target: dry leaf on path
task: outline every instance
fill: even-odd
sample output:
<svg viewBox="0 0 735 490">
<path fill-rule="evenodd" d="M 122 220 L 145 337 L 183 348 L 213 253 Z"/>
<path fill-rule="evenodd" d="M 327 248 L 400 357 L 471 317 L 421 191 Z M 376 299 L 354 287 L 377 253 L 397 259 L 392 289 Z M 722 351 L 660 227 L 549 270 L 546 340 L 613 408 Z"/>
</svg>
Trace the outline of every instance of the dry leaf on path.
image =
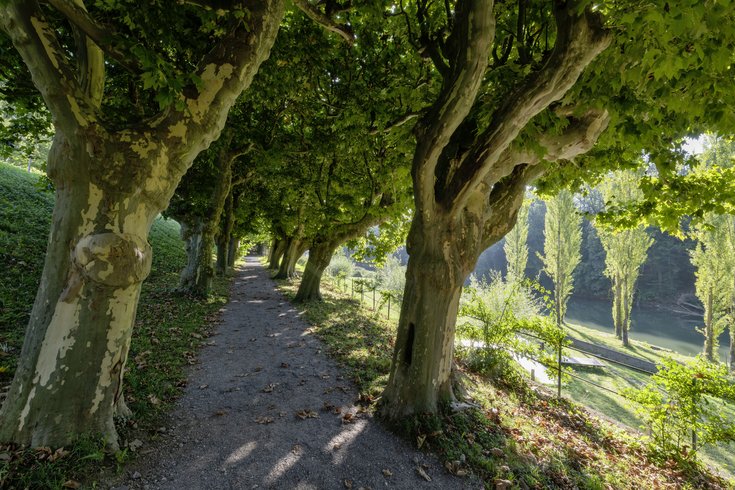
<svg viewBox="0 0 735 490">
<path fill-rule="evenodd" d="M 430 482 L 433 480 L 432 479 L 426 472 L 423 468 L 419 466 L 420 467 L 416 467 L 416 471 L 419 475 L 420 476 L 428 482 Z"/>
<path fill-rule="evenodd" d="M 303 420 L 307 419 L 308 418 L 318 418 L 318 413 L 314 411 L 310 410 L 301 410 L 296 412 L 296 416 Z"/>
<path fill-rule="evenodd" d="M 262 425 L 273 423 L 274 419 L 271 417 L 266 416 L 263 416 L 255 418 L 255 422 L 259 424 L 264 424 Z"/>
</svg>

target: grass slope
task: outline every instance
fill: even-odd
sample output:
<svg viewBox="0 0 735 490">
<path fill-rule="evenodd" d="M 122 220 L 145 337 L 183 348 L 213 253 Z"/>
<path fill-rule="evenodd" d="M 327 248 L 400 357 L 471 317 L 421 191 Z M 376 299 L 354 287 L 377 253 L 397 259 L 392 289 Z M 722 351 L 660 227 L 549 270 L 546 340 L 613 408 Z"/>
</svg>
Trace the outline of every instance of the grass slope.
<svg viewBox="0 0 735 490">
<path fill-rule="evenodd" d="M 479 476 L 487 488 L 637 489 L 642 488 L 723 488 L 729 484 L 716 476 L 699 469 L 684 471 L 669 465 L 658 465 L 650 459 L 636 439 L 612 424 L 591 415 L 583 408 L 567 400 L 559 401 L 539 390 L 524 389 L 521 384 L 508 384 L 499 379 L 490 379 L 464 370 L 471 397 L 479 404 L 478 408 L 439 417 L 419 417 L 406 421 L 401 430 L 415 445 L 437 452 L 450 472 L 460 475 L 471 472 Z M 322 289 L 324 301 L 299 306 L 313 325 L 313 331 L 327 343 L 331 352 L 345 367 L 362 392 L 359 401 L 369 404 L 376 402 L 387 380 L 395 334 L 395 322 L 377 317 L 350 295 L 324 281 Z M 280 286 L 287 295 L 294 297 L 297 284 L 285 282 Z"/>
<path fill-rule="evenodd" d="M 154 253 L 151 274 L 143 285 L 125 378 L 125 397 L 135 416 L 132 420 L 119 425 L 123 448 L 112 455 L 100 439 L 93 434 L 83 437 L 73 447 L 25 449 L 0 445 L 0 488 L 74 488 L 79 480 L 93 481 L 100 471 L 121 466 L 133 454 L 141 439 L 157 437 L 160 418 L 186 384 L 185 367 L 196 362 L 196 352 L 227 299 L 229 281 L 220 277 L 215 281 L 214 293 L 209 299 L 203 300 L 175 293 L 179 272 L 187 259 L 179 233 L 179 225 L 175 221 L 158 218 L 152 228 L 149 238 Z M 5 271 L 0 278 L 0 390 L 10 382 L 17 363 L 25 329 L 41 275 L 53 204 L 53 194 L 36 189 L 37 176 L 0 163 L 0 270 Z"/>
</svg>

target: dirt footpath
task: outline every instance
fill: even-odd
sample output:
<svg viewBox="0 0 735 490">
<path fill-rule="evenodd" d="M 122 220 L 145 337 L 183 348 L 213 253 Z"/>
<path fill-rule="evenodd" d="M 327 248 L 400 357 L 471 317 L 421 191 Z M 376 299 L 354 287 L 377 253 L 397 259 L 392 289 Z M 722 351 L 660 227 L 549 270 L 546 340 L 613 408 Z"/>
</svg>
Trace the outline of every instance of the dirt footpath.
<svg viewBox="0 0 735 490">
<path fill-rule="evenodd" d="M 153 446 L 140 448 L 142 456 L 125 470 L 113 489 L 326 489 L 435 488 L 448 489 L 481 488 L 478 482 L 452 476 L 445 471 L 437 460 L 412 448 L 385 429 L 373 418 L 356 410 L 357 390 L 342 374 L 336 363 L 327 357 L 325 346 L 307 331 L 309 326 L 278 291 L 265 268 L 253 258 L 249 258 L 233 283 L 230 302 L 223 313 L 222 322 L 201 353 L 199 364 L 192 369 L 187 388 L 165 427 L 165 437 Z M 421 472 L 432 479 L 428 482 Z"/>
</svg>

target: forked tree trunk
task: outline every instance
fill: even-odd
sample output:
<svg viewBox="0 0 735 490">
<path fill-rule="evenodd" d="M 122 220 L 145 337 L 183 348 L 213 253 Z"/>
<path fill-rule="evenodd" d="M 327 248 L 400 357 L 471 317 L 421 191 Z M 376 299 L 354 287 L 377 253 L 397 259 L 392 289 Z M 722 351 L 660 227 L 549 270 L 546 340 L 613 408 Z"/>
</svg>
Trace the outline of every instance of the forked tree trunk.
<svg viewBox="0 0 735 490">
<path fill-rule="evenodd" d="M 301 282 L 294 300 L 298 302 L 317 301 L 322 299 L 320 291 L 320 286 L 323 273 L 329 264 L 332 256 L 338 245 L 336 242 L 319 242 L 313 244 L 309 251 L 309 255 Z"/>
<path fill-rule="evenodd" d="M 287 243 L 287 239 L 274 239 L 274 243 L 271 249 L 269 259 L 269 268 L 274 270 L 278 270 L 286 249 Z"/>
</svg>

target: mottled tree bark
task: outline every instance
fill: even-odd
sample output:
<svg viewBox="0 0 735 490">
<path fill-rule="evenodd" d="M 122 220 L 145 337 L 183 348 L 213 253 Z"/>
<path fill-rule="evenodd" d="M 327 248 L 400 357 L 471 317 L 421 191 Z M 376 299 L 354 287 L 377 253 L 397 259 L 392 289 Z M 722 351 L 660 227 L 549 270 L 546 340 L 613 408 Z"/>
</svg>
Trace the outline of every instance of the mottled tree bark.
<svg viewBox="0 0 735 490">
<path fill-rule="evenodd" d="M 186 111 L 172 110 L 125 130 L 107 130 L 101 121 L 100 112 L 104 83 L 104 55 L 89 39 L 77 53 L 79 67 L 71 67 L 56 34 L 34 2 L 12 0 L 0 4 L 0 25 L 21 55 L 52 114 L 56 131 L 49 157 L 48 173 L 56 188 L 56 198 L 44 270 L 24 340 L 17 371 L 0 414 L 0 440 L 33 446 L 65 446 L 82 433 L 102 433 L 113 449 L 118 443 L 112 415 L 123 408 L 122 382 L 141 284 L 150 271 L 151 250 L 146 238 L 156 216 L 165 209 L 179 181 L 196 155 L 219 135 L 229 109 L 268 54 L 284 11 L 280 0 L 267 0 L 251 3 L 249 27 L 228 34 L 220 47 L 205 58 L 199 74 L 202 83 L 197 94 L 183 100 Z"/>
<path fill-rule="evenodd" d="M 276 279 L 290 279 L 294 277 L 295 273 L 295 266 L 298 260 L 304 253 L 307 249 L 308 245 L 302 238 L 291 237 L 287 239 L 287 244 L 277 274 L 273 277 Z"/>
</svg>

